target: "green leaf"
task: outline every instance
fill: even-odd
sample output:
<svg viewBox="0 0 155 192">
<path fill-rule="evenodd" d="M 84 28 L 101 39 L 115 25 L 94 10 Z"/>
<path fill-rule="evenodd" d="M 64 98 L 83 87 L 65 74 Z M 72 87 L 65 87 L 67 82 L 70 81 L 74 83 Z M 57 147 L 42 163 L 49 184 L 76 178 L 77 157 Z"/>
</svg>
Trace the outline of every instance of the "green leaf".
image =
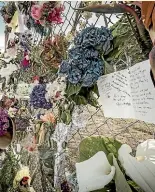
<svg viewBox="0 0 155 192">
<path fill-rule="evenodd" d="M 79 146 L 79 154 L 80 152 L 79 160 L 80 162 L 83 161 L 87 160 L 96 154 L 97 152 L 102 151 L 108 156 L 109 153 L 113 153 L 116 157 L 118 156 L 118 152 L 117 152 L 121 145 L 121 143 L 114 139 L 106 137 L 100 136 L 90 136 L 92 137 L 87 137 L 81 141 L 81 142 Z"/>
<path fill-rule="evenodd" d="M 93 93 L 93 91 L 90 91 L 89 95 L 88 93 L 88 98 L 89 104 L 95 107 L 99 106 L 98 105 L 98 102 Z"/>
<path fill-rule="evenodd" d="M 99 97 L 99 93 L 97 84 L 96 83 L 93 87 L 92 91 Z"/>
<path fill-rule="evenodd" d="M 75 105 L 83 105 L 81 104 L 86 105 L 88 104 L 88 103 L 85 97 L 84 96 L 76 95 L 74 96 L 72 96 L 72 100 L 77 104 Z"/>
<path fill-rule="evenodd" d="M 113 155 L 113 165 L 114 165 L 116 169 L 115 178 L 115 182 L 116 188 L 118 192 L 132 192 L 131 188 L 130 187 L 125 178 L 125 177 L 120 168 L 115 157 Z"/>
<path fill-rule="evenodd" d="M 69 110 L 65 110 L 67 111 L 63 111 L 61 114 L 61 118 L 62 122 L 68 125 L 71 121 L 71 115 Z"/>
<path fill-rule="evenodd" d="M 75 94 L 77 95 L 80 91 L 81 89 L 81 85 L 77 84 L 76 85 L 69 83 L 68 84 L 66 89 L 66 93 L 68 97 L 69 97 Z"/>
</svg>

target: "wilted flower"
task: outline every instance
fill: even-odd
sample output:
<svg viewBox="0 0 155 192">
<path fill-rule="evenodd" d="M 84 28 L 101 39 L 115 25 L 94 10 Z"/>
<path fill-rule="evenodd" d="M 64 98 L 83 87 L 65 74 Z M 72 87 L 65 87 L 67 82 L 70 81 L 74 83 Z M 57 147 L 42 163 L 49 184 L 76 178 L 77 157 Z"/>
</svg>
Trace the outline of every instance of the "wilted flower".
<svg viewBox="0 0 155 192">
<path fill-rule="evenodd" d="M 61 15 L 62 11 L 64 11 L 64 8 L 61 4 L 58 8 L 58 6 L 51 10 L 53 11 L 49 12 L 47 19 L 47 21 L 52 23 L 59 24 L 63 23 Z"/>
<path fill-rule="evenodd" d="M 43 6 L 41 5 L 32 5 L 31 11 L 31 15 L 33 19 L 38 20 L 41 18 L 43 10 Z"/>
<path fill-rule="evenodd" d="M 109 29 L 103 26 L 100 28 L 93 26 L 91 26 L 84 29 L 76 36 L 74 40 L 75 46 L 77 46 L 79 45 L 85 48 L 89 48 L 91 46 L 100 51 L 105 55 L 109 53 L 113 48 L 113 44 L 112 43 L 113 37 Z"/>
<path fill-rule="evenodd" d="M 40 118 L 43 122 L 47 122 L 48 124 L 48 122 L 53 123 L 55 123 L 55 118 L 53 114 L 52 113 L 48 113 L 44 115 L 39 116 L 41 117 Z"/>
<path fill-rule="evenodd" d="M 86 28 L 80 33 L 75 37 L 74 42 L 75 46 L 68 51 L 68 60 L 62 61 L 59 71 L 59 74 L 65 74 L 67 75 L 67 79 L 70 83 L 74 84 L 78 84 L 79 83 L 84 87 L 89 87 L 96 83 L 96 82 L 101 75 L 103 75 L 104 71 L 104 60 L 103 62 L 100 56 L 100 53 L 104 55 L 108 54 L 113 48 L 112 40 L 113 40 L 110 30 L 104 27 L 99 28 L 97 27 L 92 26 Z"/>
<path fill-rule="evenodd" d="M 30 95 L 30 105 L 34 107 L 36 109 L 41 108 L 48 109 L 52 108 L 52 104 L 51 102 L 46 100 L 45 95 L 47 91 L 46 90 L 46 84 L 40 84 L 36 85 L 33 89 L 31 94 Z"/>
<path fill-rule="evenodd" d="M 62 62 L 59 70 L 59 73 L 67 74 L 67 78 L 69 82 L 74 84 L 81 83 L 83 87 L 89 87 L 93 85 L 103 73 L 104 65 L 103 61 L 100 58 L 99 52 L 92 47 L 88 48 L 84 48 L 80 46 L 77 46 L 69 50 L 68 54 L 69 56 L 69 60 L 66 60 Z"/>
</svg>

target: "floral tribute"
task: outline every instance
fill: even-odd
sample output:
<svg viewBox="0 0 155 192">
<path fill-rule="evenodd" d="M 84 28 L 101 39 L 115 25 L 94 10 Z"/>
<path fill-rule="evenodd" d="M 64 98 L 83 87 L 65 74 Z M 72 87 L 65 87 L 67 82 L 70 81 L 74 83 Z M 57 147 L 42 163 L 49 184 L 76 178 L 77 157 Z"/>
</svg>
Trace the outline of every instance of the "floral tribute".
<svg viewBox="0 0 155 192">
<path fill-rule="evenodd" d="M 102 59 L 101 55 L 106 55 L 113 49 L 113 45 L 112 42 L 113 38 L 111 33 L 110 30 L 104 27 L 99 28 L 97 27 L 92 26 L 85 29 L 75 37 L 74 42 L 75 46 L 68 51 L 68 60 L 66 60 L 62 61 L 60 68 L 59 73 L 65 74 L 67 75 L 67 79 L 70 83 L 75 84 L 81 84 L 82 87 L 90 87 L 94 84 L 95 84 L 99 77 L 104 74 L 104 70 L 105 64 L 103 60 Z"/>
<path fill-rule="evenodd" d="M 64 7 L 59 3 L 55 1 L 50 1 L 48 2 L 41 4 L 43 5 L 36 4 L 32 5 L 31 11 L 31 15 L 34 20 L 35 18 L 36 23 L 43 25 L 54 23 L 52 24 L 59 24 L 63 23 L 62 19 L 61 14 L 64 10 Z"/>
</svg>

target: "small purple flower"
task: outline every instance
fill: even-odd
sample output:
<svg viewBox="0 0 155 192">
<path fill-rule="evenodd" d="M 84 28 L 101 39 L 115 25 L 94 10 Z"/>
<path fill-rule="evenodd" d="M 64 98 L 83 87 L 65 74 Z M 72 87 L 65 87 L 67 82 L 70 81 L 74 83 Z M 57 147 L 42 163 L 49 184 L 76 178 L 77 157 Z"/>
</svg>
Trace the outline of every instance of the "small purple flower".
<svg viewBox="0 0 155 192">
<path fill-rule="evenodd" d="M 45 109 L 49 109 L 52 108 L 52 103 L 47 101 L 45 97 L 46 91 L 47 93 L 46 88 L 46 84 L 40 84 L 36 85 L 33 89 L 31 94 L 30 95 L 30 105 L 34 107 L 36 109 L 41 108 Z"/>
<path fill-rule="evenodd" d="M 0 108 L 0 136 L 4 136 L 2 135 L 6 134 L 7 130 L 9 127 L 9 115 L 8 114 L 4 109 Z"/>
</svg>

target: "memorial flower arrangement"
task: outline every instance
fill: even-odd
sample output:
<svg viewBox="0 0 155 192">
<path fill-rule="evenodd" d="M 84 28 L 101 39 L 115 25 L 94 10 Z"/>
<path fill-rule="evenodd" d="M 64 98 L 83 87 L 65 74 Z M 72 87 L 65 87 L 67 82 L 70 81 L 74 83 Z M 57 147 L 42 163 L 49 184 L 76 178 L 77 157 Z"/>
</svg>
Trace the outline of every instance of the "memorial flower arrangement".
<svg viewBox="0 0 155 192">
<path fill-rule="evenodd" d="M 43 25 L 60 24 L 63 22 L 62 19 L 61 15 L 64 10 L 64 7 L 59 2 L 53 1 L 48 1 L 50 2 L 46 2 L 42 4 L 36 4 L 32 5 L 31 10 L 31 15 L 34 20 L 35 18 L 36 23 Z"/>
</svg>

